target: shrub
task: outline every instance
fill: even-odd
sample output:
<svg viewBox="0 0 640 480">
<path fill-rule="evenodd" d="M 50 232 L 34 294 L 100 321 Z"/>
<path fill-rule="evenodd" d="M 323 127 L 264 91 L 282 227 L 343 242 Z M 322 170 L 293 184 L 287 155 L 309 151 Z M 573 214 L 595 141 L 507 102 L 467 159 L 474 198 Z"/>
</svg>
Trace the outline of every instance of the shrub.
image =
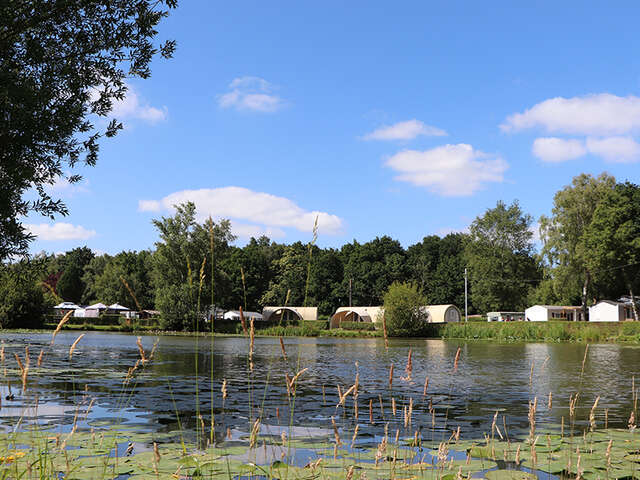
<svg viewBox="0 0 640 480">
<path fill-rule="evenodd" d="M 415 336 L 421 334 L 424 330 L 427 323 L 428 313 L 420 308 L 426 304 L 426 299 L 419 291 L 416 285 L 412 283 L 406 283 L 394 282 L 389 288 L 384 297 L 384 305 L 387 329 L 390 336 Z"/>
<path fill-rule="evenodd" d="M 47 307 L 42 289 L 36 282 L 36 272 L 24 262 L 10 266 L 0 266 L 0 328 L 37 328 L 43 325 L 44 317 Z"/>
<path fill-rule="evenodd" d="M 306 329 L 310 329 L 323 330 L 328 328 L 328 319 L 326 320 L 306 320 L 302 322 L 302 326 L 308 328 Z"/>
<path fill-rule="evenodd" d="M 362 331 L 373 331 L 377 329 L 374 323 L 362 322 L 352 322 L 344 321 L 340 323 L 340 328 L 345 330 Z"/>
</svg>

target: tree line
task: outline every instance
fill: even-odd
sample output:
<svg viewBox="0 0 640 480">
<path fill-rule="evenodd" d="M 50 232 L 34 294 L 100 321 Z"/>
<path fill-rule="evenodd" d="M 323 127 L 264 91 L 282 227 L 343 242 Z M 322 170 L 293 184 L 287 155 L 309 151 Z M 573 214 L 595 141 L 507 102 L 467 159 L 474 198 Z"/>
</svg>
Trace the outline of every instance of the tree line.
<svg viewBox="0 0 640 480">
<path fill-rule="evenodd" d="M 194 203 L 177 204 L 174 215 L 153 220 L 159 235 L 153 249 L 97 255 L 85 246 L 59 255 L 39 254 L 27 261 L 3 264 L 0 273 L 0 322 L 4 328 L 34 326 L 50 306 L 63 300 L 80 304 L 119 303 L 134 309 L 159 309 L 163 329 L 193 330 L 212 305 L 226 309 L 260 310 L 265 305 L 298 305 L 317 306 L 321 316 L 330 316 L 338 306 L 350 305 L 380 305 L 393 282 L 411 283 L 428 304 L 453 304 L 464 307 L 464 269 L 469 269 L 469 313 L 484 313 L 495 310 L 520 311 L 533 304 L 589 304 L 603 298 L 615 299 L 624 294 L 634 296 L 640 281 L 640 186 L 628 182 L 620 183 L 606 173 L 597 177 L 581 174 L 555 195 L 551 215 L 540 218 L 537 233 L 532 216 L 524 212 L 517 201 L 507 204 L 501 201 L 471 222 L 468 232 L 425 236 L 422 241 L 406 248 L 388 235 L 363 243 L 355 240 L 338 248 L 319 248 L 314 242 L 282 244 L 265 237 L 251 238 L 245 246 L 236 246 L 229 220 L 197 222 Z M 540 235 L 540 248 L 536 248 L 535 234 Z"/>
</svg>

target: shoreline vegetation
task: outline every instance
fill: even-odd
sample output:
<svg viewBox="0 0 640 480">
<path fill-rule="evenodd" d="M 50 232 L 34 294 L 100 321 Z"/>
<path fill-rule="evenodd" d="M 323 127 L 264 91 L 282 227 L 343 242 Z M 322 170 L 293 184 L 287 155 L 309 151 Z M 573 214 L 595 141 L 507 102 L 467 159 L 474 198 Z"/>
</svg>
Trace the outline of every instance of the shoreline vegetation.
<svg viewBox="0 0 640 480">
<path fill-rule="evenodd" d="M 568 322 L 564 321 L 546 322 L 474 322 L 467 322 L 440 324 L 428 324 L 421 335 L 403 338 L 433 338 L 457 340 L 490 340 L 504 342 L 518 341 L 533 342 L 640 343 L 640 322 Z M 384 336 L 382 329 L 368 330 L 329 329 L 306 326 L 269 326 L 261 328 L 256 326 L 255 337 L 297 337 L 380 338 Z M 113 325 L 65 324 L 61 330 L 115 332 L 150 335 L 209 337 L 211 332 L 164 331 L 152 326 L 140 326 L 133 328 Z M 214 331 L 215 336 L 244 336 L 240 323 L 233 329 L 228 322 L 223 329 Z M 4 332 L 26 332 L 48 331 L 56 329 L 56 324 L 45 324 L 43 329 L 12 329 L 0 330 Z"/>
<path fill-rule="evenodd" d="M 566 397 L 558 392 L 536 396 L 539 375 L 544 371 L 548 358 L 531 363 L 527 412 L 528 425 L 507 420 L 509 412 L 497 409 L 482 438 L 469 432 L 450 416 L 450 405 L 438 405 L 437 396 L 452 397 L 469 360 L 460 347 L 448 353 L 446 378 L 436 384 L 414 372 L 411 347 L 405 357 L 389 358 L 388 388 L 383 386 L 384 393 L 377 393 L 378 379 L 361 376 L 356 364 L 352 386 L 337 384 L 337 394 L 322 383 L 322 401 L 317 412 L 331 419 L 328 427 L 304 434 L 304 427 L 295 424 L 293 412 L 305 386 L 319 386 L 310 366 L 299 363 L 282 342 L 279 346 L 286 390 L 282 392 L 282 410 L 287 416 L 265 409 L 260 399 L 271 389 L 283 387 L 276 379 L 262 383 L 256 380 L 254 362 L 254 328 L 251 324 L 247 346 L 246 384 L 256 396 L 249 396 L 247 424 L 233 433 L 225 424 L 225 407 L 238 392 L 226 380 L 210 378 L 212 401 L 214 389 L 222 394 L 218 398 L 221 415 L 201 413 L 194 429 L 185 429 L 176 409 L 177 429 L 142 433 L 117 419 L 107 422 L 90 418 L 95 400 L 87 389 L 67 430 L 36 423 L 0 433 L 1 478 L 172 479 L 185 480 L 209 478 L 253 480 L 423 480 L 461 480 L 480 477 L 489 480 L 532 480 L 554 478 L 569 480 L 639 479 L 640 471 L 638 459 L 637 406 L 638 391 L 632 376 L 630 395 L 623 416 L 613 416 L 597 394 L 582 388 L 589 356 L 589 343 L 585 347 L 578 390 Z M 38 376 L 51 374 L 49 365 L 59 353 L 54 345 L 56 330 L 49 346 L 43 347 L 36 362 L 28 360 L 34 355 L 26 344 L 23 355 L 19 345 L 2 345 L 0 359 L 6 381 L 22 386 L 22 395 L 37 398 Z M 123 376 L 119 409 L 129 408 L 134 394 L 149 380 L 146 370 L 153 363 L 157 344 L 146 351 L 138 337 L 139 357 Z M 82 352 L 73 353 L 82 335 L 71 345 L 66 362 L 70 367 Z M 559 422 L 544 421 L 554 408 L 563 412 Z M 83 383 L 81 377 L 73 377 L 75 390 Z M 372 434 L 383 429 L 381 436 Z"/>
</svg>

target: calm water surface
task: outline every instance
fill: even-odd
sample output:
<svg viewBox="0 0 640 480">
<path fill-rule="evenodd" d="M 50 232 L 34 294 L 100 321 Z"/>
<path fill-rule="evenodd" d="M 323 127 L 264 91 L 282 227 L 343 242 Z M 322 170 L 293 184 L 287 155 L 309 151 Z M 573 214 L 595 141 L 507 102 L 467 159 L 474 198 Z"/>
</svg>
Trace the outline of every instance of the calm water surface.
<svg viewBox="0 0 640 480">
<path fill-rule="evenodd" d="M 71 362 L 67 351 L 79 334 L 62 332 L 51 347 L 51 334 L 1 334 L 14 400 L 5 400 L 10 390 L 6 377 L 1 380 L 2 403 L 0 422 L 6 428 L 21 428 L 32 422 L 67 430 L 77 414 L 81 419 L 88 403 L 94 401 L 84 427 L 116 422 L 143 431 L 170 431 L 178 429 L 178 417 L 184 430 L 193 434 L 197 420 L 196 404 L 208 425 L 211 411 L 211 389 L 218 437 L 228 432 L 248 432 L 250 419 L 262 413 L 263 423 L 277 433 L 279 426 L 288 426 L 291 414 L 295 425 L 310 432 L 330 428 L 332 415 L 340 426 L 353 428 L 355 424 L 353 397 L 348 398 L 345 409 L 334 407 L 338 403 L 337 384 L 345 392 L 359 375 L 358 420 L 361 438 L 380 436 L 387 422 L 391 431 L 404 426 L 402 410 L 413 398 L 413 426 L 445 434 L 460 425 L 464 438 L 481 437 L 489 428 L 497 410 L 511 432 L 523 432 L 527 427 L 528 402 L 538 397 L 538 425 L 557 425 L 568 416 L 569 395 L 580 392 L 577 417 L 584 423 L 595 398 L 600 395 L 598 421 L 603 427 L 607 408 L 609 426 L 625 426 L 632 407 L 632 377 L 639 375 L 640 347 L 608 344 L 589 346 L 581 375 L 586 345 L 546 343 L 497 343 L 431 340 L 390 340 L 388 352 L 382 339 L 285 338 L 288 362 L 283 359 L 278 338 L 256 338 L 253 373 L 248 372 L 248 339 L 232 337 L 216 337 L 212 351 L 210 339 L 185 337 L 141 337 L 147 352 L 156 340 L 160 341 L 153 361 L 124 391 L 122 380 L 139 357 L 135 335 L 88 332 L 78 345 Z M 28 344 L 31 356 L 28 391 L 23 396 L 14 354 L 23 355 Z M 304 368 L 309 369 L 300 376 L 293 413 L 287 398 L 285 373 L 292 374 Z M 410 381 L 404 378 L 408 353 L 411 348 L 413 369 Z M 34 368 L 40 348 L 45 350 L 42 370 Z M 223 379 L 227 380 L 228 398 L 223 402 L 221 388 Z M 389 388 L 389 365 L 395 365 L 393 385 Z M 454 359 L 459 346 L 461 353 L 458 369 L 454 372 Z M 369 423 L 369 401 L 373 404 L 374 424 Z M 391 398 L 396 398 L 397 416 L 392 417 Z M 423 396 L 425 377 L 430 377 L 427 395 Z M 549 392 L 554 392 L 552 409 L 547 406 Z M 196 377 L 200 393 L 196 402 Z"/>
</svg>

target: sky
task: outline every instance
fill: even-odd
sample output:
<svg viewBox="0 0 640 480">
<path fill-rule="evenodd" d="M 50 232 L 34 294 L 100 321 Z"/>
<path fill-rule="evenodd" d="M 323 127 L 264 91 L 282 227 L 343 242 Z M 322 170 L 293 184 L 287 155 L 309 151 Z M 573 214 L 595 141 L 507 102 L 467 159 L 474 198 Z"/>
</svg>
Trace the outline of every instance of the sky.
<svg viewBox="0 0 640 480">
<path fill-rule="evenodd" d="M 113 114 L 125 123 L 125 130 L 102 142 L 99 162 L 95 167 L 74 169 L 85 177 L 81 183 L 70 185 L 61 178 L 49 191 L 66 202 L 71 214 L 52 220 L 32 214 L 23 221 L 37 237 L 31 251 L 61 252 L 85 244 L 100 254 L 152 248 L 158 237 L 151 220 L 172 214 L 173 205 L 189 200 L 196 202 L 199 217 L 230 218 L 239 246 L 262 233 L 279 242 L 311 241 L 314 221 L 318 218 L 318 245 L 331 248 L 388 234 L 408 247 L 426 236 L 466 230 L 473 219 L 500 201 L 517 201 L 535 220 L 551 211 L 554 194 L 579 174 L 608 172 L 621 181 L 640 183 L 640 38 L 637 34 L 638 2 L 515 2 L 249 1 L 217 2 L 184 0 L 159 29 L 158 40 L 175 39 L 178 46 L 173 60 L 154 59 L 150 80 L 128 79 L 129 93 Z"/>
</svg>

